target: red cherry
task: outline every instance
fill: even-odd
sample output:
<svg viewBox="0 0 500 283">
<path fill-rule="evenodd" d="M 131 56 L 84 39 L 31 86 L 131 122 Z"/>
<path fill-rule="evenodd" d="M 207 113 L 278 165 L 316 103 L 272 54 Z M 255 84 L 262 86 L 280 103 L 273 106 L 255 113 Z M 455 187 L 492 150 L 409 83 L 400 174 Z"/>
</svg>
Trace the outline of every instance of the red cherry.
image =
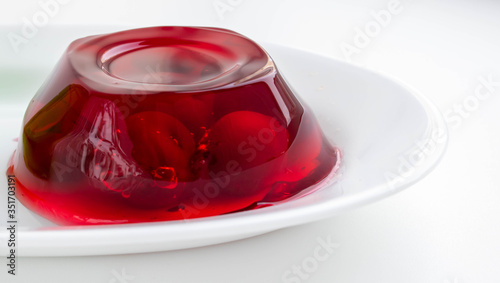
<svg viewBox="0 0 500 283">
<path fill-rule="evenodd" d="M 231 161 L 236 161 L 243 170 L 251 168 L 265 163 L 280 156 L 286 151 L 288 143 L 288 132 L 275 118 L 258 113 L 249 111 L 238 111 L 226 115 L 216 122 L 216 123 L 211 129 L 209 136 L 209 151 L 212 155 L 211 170 L 217 172 L 224 169 L 227 163 Z"/>
<path fill-rule="evenodd" d="M 189 168 L 189 160 L 195 149 L 195 144 L 192 136 L 188 129 L 178 120 L 167 114 L 161 112 L 145 111 L 133 115 L 126 119 L 127 128 L 133 145 L 132 156 L 141 167 L 149 172 L 153 178 L 163 181 L 183 181 L 188 180 L 192 177 Z"/>
</svg>

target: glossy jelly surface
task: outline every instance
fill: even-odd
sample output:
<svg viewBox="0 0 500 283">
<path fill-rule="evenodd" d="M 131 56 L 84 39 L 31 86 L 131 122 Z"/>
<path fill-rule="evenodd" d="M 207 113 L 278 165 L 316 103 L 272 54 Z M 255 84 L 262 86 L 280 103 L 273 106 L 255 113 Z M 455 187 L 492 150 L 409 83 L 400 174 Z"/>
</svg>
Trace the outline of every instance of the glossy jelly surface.
<svg viewBox="0 0 500 283">
<path fill-rule="evenodd" d="M 311 111 L 297 99 L 266 52 L 251 40 L 232 31 L 213 28 L 169 27 L 154 27 L 83 38 L 75 41 L 69 46 L 51 75 L 35 96 L 27 109 L 18 148 L 10 161 L 8 173 L 16 175 L 17 197 L 28 208 L 56 223 L 65 224 L 114 224 L 186 219 L 218 215 L 271 205 L 311 191 L 311 186 L 332 175 L 338 167 L 339 152 L 324 137 Z"/>
</svg>

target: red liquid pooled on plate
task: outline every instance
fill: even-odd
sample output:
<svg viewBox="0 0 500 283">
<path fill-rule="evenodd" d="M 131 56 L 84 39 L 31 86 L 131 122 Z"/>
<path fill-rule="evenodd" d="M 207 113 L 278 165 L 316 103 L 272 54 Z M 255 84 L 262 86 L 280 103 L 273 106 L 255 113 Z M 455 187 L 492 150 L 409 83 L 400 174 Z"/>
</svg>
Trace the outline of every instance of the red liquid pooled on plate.
<svg viewBox="0 0 500 283">
<path fill-rule="evenodd" d="M 67 224 L 107 224 L 175 220 L 218 215 L 270 205 L 304 192 L 331 174 L 338 166 L 339 152 L 327 142 L 310 110 L 297 100 L 265 51 L 249 39 L 231 31 L 212 28 L 156 27 L 79 39 L 71 44 L 48 81 L 41 88 L 28 108 L 18 149 L 12 158 L 8 173 L 16 175 L 17 197 L 25 206 L 56 223 Z"/>
</svg>

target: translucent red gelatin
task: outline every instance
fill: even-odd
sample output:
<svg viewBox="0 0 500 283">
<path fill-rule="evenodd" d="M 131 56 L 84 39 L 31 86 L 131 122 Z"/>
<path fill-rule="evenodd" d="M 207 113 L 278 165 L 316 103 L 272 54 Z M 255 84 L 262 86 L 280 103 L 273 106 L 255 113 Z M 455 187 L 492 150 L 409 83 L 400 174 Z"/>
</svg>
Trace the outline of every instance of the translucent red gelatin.
<svg viewBox="0 0 500 283">
<path fill-rule="evenodd" d="M 175 220 L 218 215 L 273 204 L 310 190 L 311 186 L 330 176 L 338 166 L 338 151 L 328 143 L 309 109 L 298 101 L 264 50 L 247 38 L 231 31 L 213 28 L 155 27 L 89 37 L 77 40 L 70 45 L 47 82 L 41 88 L 27 109 L 18 149 L 13 156 L 8 173 L 16 175 L 17 197 L 25 206 L 56 223 L 67 224 L 104 224 Z"/>
</svg>

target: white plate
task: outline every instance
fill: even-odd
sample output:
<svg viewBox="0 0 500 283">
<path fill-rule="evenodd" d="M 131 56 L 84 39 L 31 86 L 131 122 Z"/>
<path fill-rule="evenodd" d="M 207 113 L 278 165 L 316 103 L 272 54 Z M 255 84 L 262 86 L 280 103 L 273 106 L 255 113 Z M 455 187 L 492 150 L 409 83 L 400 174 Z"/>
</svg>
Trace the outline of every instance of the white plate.
<svg viewBox="0 0 500 283">
<path fill-rule="evenodd" d="M 279 68 L 300 97 L 309 104 L 315 113 L 325 133 L 343 152 L 343 165 L 336 181 L 323 184 L 324 188 L 308 196 L 278 205 L 257 210 L 194 220 L 105 226 L 57 226 L 35 215 L 18 203 L 19 230 L 17 237 L 19 245 L 18 256 L 63 256 L 104 255 L 160 251 L 189 248 L 226 242 L 265 233 L 282 228 L 322 219 L 383 198 L 402 190 L 421 179 L 432 170 L 443 154 L 447 140 L 446 127 L 438 111 L 429 101 L 409 88 L 386 77 L 339 61 L 306 52 L 270 44 L 264 44 Z M 2 131 L 0 146 L 1 171 L 5 173 L 7 161 L 17 144 L 12 140 L 19 135 L 21 120 L 26 104 L 0 105 L 0 127 Z M 7 195 L 7 182 L 3 173 L 0 182 L 0 204 L 5 206 Z M 6 209 L 0 209 L 0 225 L 6 225 L 7 217 Z M 5 243 L 8 235 L 5 228 L 0 230 L 1 243 Z M 7 255 L 7 244 L 0 244 L 1 256 Z"/>
</svg>

